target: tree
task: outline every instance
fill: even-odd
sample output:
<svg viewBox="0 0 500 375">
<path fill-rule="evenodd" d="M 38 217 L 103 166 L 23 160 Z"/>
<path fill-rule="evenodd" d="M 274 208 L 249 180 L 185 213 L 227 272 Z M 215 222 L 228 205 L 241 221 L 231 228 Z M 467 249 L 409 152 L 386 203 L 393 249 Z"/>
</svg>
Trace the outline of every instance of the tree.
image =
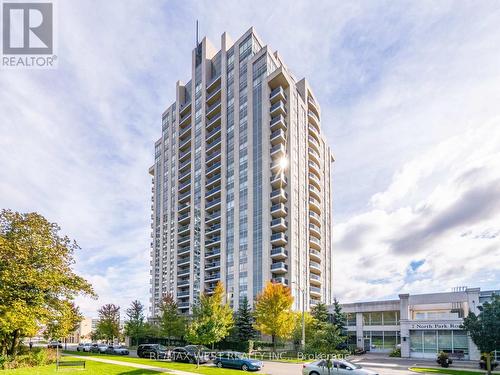
<svg viewBox="0 0 500 375">
<path fill-rule="evenodd" d="M 96 297 L 92 287 L 87 281 L 73 272 L 72 267 L 74 260 L 73 253 L 80 247 L 66 236 L 61 235 L 59 226 L 36 213 L 20 213 L 2 209 L 0 213 L 0 354 L 17 355 L 21 337 L 34 335 L 41 325 L 45 325 L 55 321 L 65 307 L 65 301 L 72 302 L 77 295 L 88 295 Z"/>
<path fill-rule="evenodd" d="M 51 319 L 47 324 L 44 334 L 45 338 L 50 339 L 58 339 L 65 338 L 77 329 L 83 317 L 78 308 L 73 302 L 67 301 L 61 301 L 59 308 L 54 313 Z"/>
<path fill-rule="evenodd" d="M 185 331 L 185 320 L 183 316 L 179 313 L 177 304 L 175 300 L 171 294 L 166 294 L 163 298 L 160 305 L 160 329 L 162 334 L 167 337 L 168 342 L 170 345 L 170 340 L 172 337 L 179 338 L 183 336 Z"/>
<path fill-rule="evenodd" d="M 334 306 L 333 304 L 334 309 L 331 320 L 332 324 L 333 324 L 338 328 L 341 333 L 345 333 L 346 329 L 347 322 L 347 318 L 346 314 L 342 312 L 342 308 L 339 302 L 335 297 L 334 299 Z"/>
<path fill-rule="evenodd" d="M 99 319 L 97 324 L 96 331 L 99 337 L 109 341 L 113 340 L 115 337 L 119 337 L 120 331 L 119 327 L 120 321 L 120 307 L 113 304 L 104 304 L 98 311 L 98 317 Z"/>
<path fill-rule="evenodd" d="M 492 302 L 486 302 L 477 308 L 481 311 L 477 316 L 474 312 L 469 312 L 468 316 L 464 318 L 463 323 L 461 327 L 468 332 L 472 340 L 478 348 L 484 355 L 486 359 L 486 367 L 489 375 L 491 374 L 491 353 L 500 347 L 500 296 L 494 296 Z"/>
<path fill-rule="evenodd" d="M 327 307 L 326 304 L 320 302 L 312 307 L 311 310 L 311 314 L 312 316 L 315 320 L 315 325 L 319 325 L 328 323 L 330 320 Z"/>
<path fill-rule="evenodd" d="M 136 344 L 139 345 L 139 338 L 144 335 L 146 330 L 145 325 L 144 318 L 144 307 L 140 301 L 134 300 L 131 304 L 130 308 L 126 309 L 126 314 L 128 318 L 125 324 L 124 329 L 125 334 L 131 338 L 135 338 Z"/>
<path fill-rule="evenodd" d="M 256 337 L 256 332 L 253 326 L 254 321 L 249 303 L 246 295 L 242 300 L 237 311 L 235 315 L 235 327 L 236 339 L 241 342 L 249 341 Z"/>
<path fill-rule="evenodd" d="M 305 341 L 306 343 L 311 340 L 313 333 L 314 335 L 315 329 L 316 320 L 310 312 L 305 312 L 304 316 L 305 330 Z M 295 312 L 296 324 L 292 335 L 293 341 L 296 346 L 301 343 L 302 337 L 302 312 Z"/>
<path fill-rule="evenodd" d="M 224 302 L 225 289 L 219 281 L 212 295 L 203 294 L 198 305 L 194 306 L 193 311 L 193 319 L 187 328 L 186 339 L 193 344 L 198 345 L 210 345 L 218 342 L 225 338 L 229 333 L 234 324 L 232 308 Z M 198 361 L 197 365 L 199 365 L 200 352 L 197 356 Z"/>
<path fill-rule="evenodd" d="M 291 309 L 293 302 L 293 297 L 289 288 L 279 283 L 268 282 L 265 286 L 261 293 L 257 296 L 254 313 L 255 322 L 254 326 L 259 332 L 272 336 L 273 350 L 276 351 L 276 338 L 286 339 L 291 337 L 296 324 L 295 316 Z"/>
</svg>

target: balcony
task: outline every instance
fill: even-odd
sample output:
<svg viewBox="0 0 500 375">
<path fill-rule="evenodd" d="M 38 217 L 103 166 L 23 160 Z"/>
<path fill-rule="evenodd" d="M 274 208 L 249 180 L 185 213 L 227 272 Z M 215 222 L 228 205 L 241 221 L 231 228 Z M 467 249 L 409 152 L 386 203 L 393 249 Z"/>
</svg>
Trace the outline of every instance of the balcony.
<svg viewBox="0 0 500 375">
<path fill-rule="evenodd" d="M 181 214 L 189 212 L 190 210 L 191 205 L 186 203 L 187 204 L 179 204 L 178 211 L 179 214 Z"/>
<path fill-rule="evenodd" d="M 188 212 L 182 215 L 179 215 L 178 218 L 179 224 L 183 224 L 187 222 L 189 222 L 190 216 L 190 212 Z"/>
<path fill-rule="evenodd" d="M 213 91 L 217 84 L 220 84 L 221 80 L 221 76 L 220 74 L 210 79 L 212 80 L 207 83 L 207 93 Z"/>
<path fill-rule="evenodd" d="M 191 137 L 190 137 L 185 140 L 179 143 L 179 150 L 184 150 L 191 145 Z"/>
<path fill-rule="evenodd" d="M 206 147 L 206 151 L 207 153 L 212 151 L 213 150 L 217 147 L 220 147 L 221 143 L 221 137 L 219 136 L 211 140 L 211 142 L 207 142 Z"/>
<path fill-rule="evenodd" d="M 313 149 L 312 148 L 308 148 L 309 157 L 310 159 L 315 161 L 319 165 L 321 161 L 321 158 L 319 153 Z"/>
<path fill-rule="evenodd" d="M 315 273 L 310 273 L 309 276 L 310 284 L 319 285 L 321 285 L 321 276 L 319 275 L 313 274 Z"/>
<path fill-rule="evenodd" d="M 271 215 L 274 217 L 284 217 L 287 215 L 288 211 L 287 207 L 282 203 L 279 203 L 272 206 L 271 207 Z"/>
<path fill-rule="evenodd" d="M 271 259 L 276 260 L 283 260 L 287 259 L 288 255 L 288 251 L 283 247 L 275 247 L 277 248 L 272 248 L 270 253 Z"/>
<path fill-rule="evenodd" d="M 186 247 L 182 247 L 178 248 L 177 253 L 178 256 L 182 256 L 190 253 L 190 247 L 188 246 L 184 246 Z"/>
<path fill-rule="evenodd" d="M 221 87 L 220 86 L 216 88 L 211 92 L 207 94 L 206 101 L 208 105 L 212 104 L 216 100 L 220 98 L 221 91 Z"/>
<path fill-rule="evenodd" d="M 321 262 L 321 253 L 318 251 L 313 249 L 309 249 L 309 251 L 310 259 L 314 261 Z"/>
<path fill-rule="evenodd" d="M 216 222 L 220 222 L 221 216 L 221 210 L 210 213 L 209 215 L 206 215 L 206 222 L 205 220 L 206 225 L 209 225 L 211 223 Z"/>
<path fill-rule="evenodd" d="M 286 142 L 286 136 L 285 132 L 281 129 L 277 130 L 272 133 L 271 134 L 270 140 L 272 145 L 280 144 L 285 144 Z"/>
<path fill-rule="evenodd" d="M 319 179 L 321 176 L 321 171 L 319 165 L 315 162 L 311 160 L 309 160 L 308 163 L 309 170 L 316 174 Z"/>
<path fill-rule="evenodd" d="M 219 99 L 209 106 L 207 107 L 206 111 L 206 115 L 207 119 L 209 119 L 213 117 L 216 113 L 220 113 L 221 105 L 221 100 Z"/>
<path fill-rule="evenodd" d="M 183 235 L 187 233 L 188 231 L 189 233 L 190 227 L 189 225 L 182 225 L 184 226 L 179 226 L 178 229 L 178 233 L 179 235 Z"/>
<path fill-rule="evenodd" d="M 185 258 L 182 258 L 178 259 L 177 265 L 180 267 L 182 266 L 189 265 L 190 263 L 190 258 L 189 256 Z"/>
<path fill-rule="evenodd" d="M 187 280 L 182 279 L 177 282 L 177 286 L 180 288 L 184 287 L 189 286 L 190 282 L 188 278 Z"/>
<path fill-rule="evenodd" d="M 284 286 L 288 286 L 288 279 L 282 277 L 271 278 L 271 282 L 286 285 Z"/>
<path fill-rule="evenodd" d="M 318 153 L 321 148 L 319 143 L 315 138 L 310 135 L 308 135 L 308 140 L 309 146 L 314 147 L 312 148 L 316 150 Z"/>
<path fill-rule="evenodd" d="M 187 157 L 191 155 L 191 149 L 189 149 L 183 152 L 179 152 L 179 162 L 181 162 L 187 159 Z"/>
<path fill-rule="evenodd" d="M 187 135 L 191 135 L 191 125 L 189 125 L 186 127 L 181 129 L 179 133 L 179 139 L 184 140 L 184 139 Z"/>
<path fill-rule="evenodd" d="M 220 245 L 221 239 L 221 237 L 219 236 L 214 236 L 205 240 L 205 245 L 206 247 L 210 247 L 218 245 Z"/>
<path fill-rule="evenodd" d="M 180 247 L 189 243 L 190 241 L 190 236 L 188 235 L 186 236 L 179 236 L 178 241 L 178 246 Z"/>
<path fill-rule="evenodd" d="M 214 125 L 216 125 L 220 124 L 221 117 L 221 113 L 216 114 L 216 115 L 206 122 L 206 130 L 210 130 Z"/>
<path fill-rule="evenodd" d="M 191 108 L 191 100 L 190 100 L 179 106 L 179 114 L 181 115 L 185 114 L 187 109 L 190 108 Z"/>
<path fill-rule="evenodd" d="M 282 144 L 277 144 L 271 148 L 270 155 L 273 158 L 281 158 L 286 155 L 286 149 L 284 145 Z"/>
<path fill-rule="evenodd" d="M 207 191 L 205 196 L 208 200 L 208 198 L 212 198 L 216 195 L 221 192 L 221 187 L 219 186 L 217 186 L 212 189 Z"/>
<path fill-rule="evenodd" d="M 318 189 L 321 189 L 321 184 L 320 180 L 315 174 L 311 173 L 309 173 L 309 180 L 315 184 Z"/>
<path fill-rule="evenodd" d="M 191 194 L 191 192 L 189 189 L 188 191 L 179 195 L 179 202 L 181 203 L 185 203 L 190 200 L 189 199 Z"/>
<path fill-rule="evenodd" d="M 190 302 L 179 302 L 177 305 L 179 309 L 189 309 L 190 304 L 188 303 Z"/>
<path fill-rule="evenodd" d="M 321 289 L 320 287 L 310 286 L 310 294 L 317 297 L 321 297 L 322 293 L 321 295 Z"/>
<path fill-rule="evenodd" d="M 288 198 L 287 193 L 284 189 L 279 189 L 272 191 L 270 195 L 271 201 L 274 203 L 284 203 L 286 202 Z"/>
<path fill-rule="evenodd" d="M 205 282 L 212 282 L 218 280 L 220 280 L 220 273 L 216 273 L 212 274 L 208 274 L 205 279 Z"/>
<path fill-rule="evenodd" d="M 270 113 L 271 117 L 273 117 L 279 114 L 285 115 L 286 113 L 286 109 L 285 105 L 283 101 L 279 101 L 275 103 L 270 107 Z"/>
<path fill-rule="evenodd" d="M 287 186 L 287 179 L 283 173 L 279 173 L 270 177 L 270 181 L 273 188 L 283 188 Z"/>
<path fill-rule="evenodd" d="M 215 248 L 208 251 L 206 251 L 205 254 L 205 258 L 207 259 L 215 257 L 220 256 L 220 248 Z"/>
<path fill-rule="evenodd" d="M 312 111 L 310 109 L 308 112 L 308 117 L 310 122 L 314 124 L 314 125 L 319 127 L 320 121 L 319 117 Z"/>
<path fill-rule="evenodd" d="M 317 238 L 321 238 L 321 230 L 319 226 L 311 223 L 309 225 L 310 234 L 314 235 Z"/>
<path fill-rule="evenodd" d="M 276 262 L 278 263 L 273 263 L 271 266 L 271 272 L 274 273 L 279 274 L 286 273 L 288 270 L 288 265 L 283 262 Z"/>
<path fill-rule="evenodd" d="M 212 234 L 220 231 L 221 227 L 221 224 L 215 224 L 211 226 L 207 226 L 205 230 L 206 235 Z"/>
<path fill-rule="evenodd" d="M 211 176 L 214 172 L 219 171 L 220 171 L 221 166 L 221 162 L 217 162 L 213 164 L 206 169 L 206 174 L 207 176 Z"/>
<path fill-rule="evenodd" d="M 272 118 L 270 122 L 270 127 L 272 131 L 274 131 L 280 129 L 286 130 L 286 125 L 285 118 L 283 115 L 279 115 L 277 116 Z"/>
<path fill-rule="evenodd" d="M 211 201 L 207 201 L 206 206 L 206 210 L 212 210 L 216 208 L 220 208 L 221 200 L 222 199 L 218 198 Z"/>
<path fill-rule="evenodd" d="M 286 99 L 286 97 L 285 90 L 280 86 L 272 90 L 269 97 L 272 104 L 276 102 L 277 101 L 285 101 Z"/>
<path fill-rule="evenodd" d="M 185 180 L 185 179 L 191 175 L 191 171 L 190 169 L 186 171 L 179 175 L 178 179 L 180 183 L 181 182 Z"/>
<path fill-rule="evenodd" d="M 191 165 L 191 161 L 192 160 L 188 159 L 183 162 L 179 164 L 179 172 L 184 172 L 184 168 Z"/>
<path fill-rule="evenodd" d="M 190 269 L 189 267 L 185 269 L 179 269 L 177 273 L 178 278 L 179 277 L 186 276 L 190 274 Z"/>
<path fill-rule="evenodd" d="M 214 161 L 218 159 L 219 161 L 221 155 L 220 150 L 218 150 L 210 154 L 207 154 L 206 157 L 206 162 L 207 164 Z"/>
<path fill-rule="evenodd" d="M 189 290 L 187 291 L 183 291 L 177 292 L 177 297 L 180 298 L 184 297 L 188 297 L 190 293 Z"/>
<path fill-rule="evenodd" d="M 220 268 L 220 261 L 213 261 L 215 262 L 206 263 L 205 266 L 205 271 L 212 270 L 218 268 Z"/>
<path fill-rule="evenodd" d="M 219 127 L 217 127 L 215 128 L 206 134 L 206 141 L 209 142 L 211 141 L 213 136 L 220 134 L 221 128 Z"/>
<path fill-rule="evenodd" d="M 221 179 L 221 174 L 219 173 L 214 176 L 206 180 L 206 187 L 210 186 L 210 185 L 215 183 Z"/>
<path fill-rule="evenodd" d="M 318 262 L 312 261 L 310 261 L 310 268 L 311 272 L 318 274 L 319 273 L 320 275 L 321 271 L 321 266 Z"/>
<path fill-rule="evenodd" d="M 185 115 L 180 117 L 179 122 L 179 127 L 181 127 L 185 124 L 188 122 L 186 121 L 191 119 L 191 112 L 187 112 Z"/>
<path fill-rule="evenodd" d="M 313 211 L 309 211 L 309 214 L 310 222 L 312 222 L 318 225 L 321 225 L 321 219 L 320 215 L 316 213 Z"/>
<path fill-rule="evenodd" d="M 273 246 L 282 246 L 287 244 L 288 242 L 288 238 L 286 234 L 282 233 L 274 233 L 276 234 L 272 234 L 270 239 Z"/>
<path fill-rule="evenodd" d="M 288 226 L 288 222 L 285 219 L 281 218 L 276 218 L 278 219 L 273 219 L 271 222 L 271 228 L 273 231 L 274 232 L 282 232 L 286 230 Z"/>
<path fill-rule="evenodd" d="M 316 212 L 316 213 L 320 214 L 321 212 L 321 206 L 320 201 L 314 198 L 310 197 L 309 198 L 309 208 Z"/>
<path fill-rule="evenodd" d="M 310 137 L 311 136 L 316 139 L 317 142 L 320 143 L 320 134 L 319 130 L 310 123 L 309 124 L 308 128 L 309 132 L 308 131 Z"/>
<path fill-rule="evenodd" d="M 309 240 L 310 246 L 318 250 L 321 250 L 321 241 L 318 239 L 312 236 L 309 236 Z"/>
<path fill-rule="evenodd" d="M 311 96 L 308 96 L 308 103 L 311 109 L 319 116 L 319 110 L 318 105 Z"/>
</svg>

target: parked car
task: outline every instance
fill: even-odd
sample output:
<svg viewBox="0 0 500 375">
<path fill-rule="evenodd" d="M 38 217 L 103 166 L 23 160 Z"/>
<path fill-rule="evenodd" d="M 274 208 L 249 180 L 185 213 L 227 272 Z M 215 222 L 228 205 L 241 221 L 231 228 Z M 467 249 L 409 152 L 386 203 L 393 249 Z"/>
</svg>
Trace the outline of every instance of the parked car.
<svg viewBox="0 0 500 375">
<path fill-rule="evenodd" d="M 183 346 L 187 351 L 196 355 L 200 352 L 202 357 L 205 357 L 206 360 L 210 360 L 214 358 L 216 354 L 216 353 L 204 346 L 190 345 Z"/>
<path fill-rule="evenodd" d="M 129 354 L 129 350 L 125 347 L 119 345 L 117 346 L 109 345 L 105 351 L 105 353 L 109 354 L 122 355 L 127 355 Z"/>
<path fill-rule="evenodd" d="M 365 369 L 358 365 L 351 363 L 347 361 L 342 361 L 334 360 L 330 362 L 331 365 L 329 370 L 327 360 L 320 360 L 307 364 L 303 364 L 303 375 L 328 375 L 333 372 L 336 375 L 346 374 L 353 375 L 378 375 L 377 373 L 370 370 Z"/>
<path fill-rule="evenodd" d="M 137 356 L 140 358 L 163 359 L 169 358 L 168 357 L 168 352 L 167 348 L 159 344 L 142 344 L 138 346 L 137 351 Z"/>
<path fill-rule="evenodd" d="M 172 361 L 178 362 L 193 363 L 204 363 L 208 362 L 208 358 L 203 354 L 200 355 L 199 360 L 197 362 L 198 352 L 190 351 L 184 347 L 177 347 L 172 350 L 170 356 Z"/>
<path fill-rule="evenodd" d="M 219 352 L 214 359 L 214 364 L 220 368 L 224 367 L 240 369 L 244 371 L 257 371 L 263 368 L 263 362 L 259 360 L 253 359 L 248 358 L 244 353 L 236 352 Z"/>
<path fill-rule="evenodd" d="M 107 348 L 108 348 L 108 345 L 104 344 L 101 344 L 93 343 L 91 346 L 89 351 L 93 353 L 105 353 Z"/>
<path fill-rule="evenodd" d="M 79 343 L 76 349 L 78 350 L 76 351 L 89 352 L 90 352 L 91 344 L 89 343 Z"/>
<path fill-rule="evenodd" d="M 63 347 L 61 342 L 57 341 L 51 341 L 47 344 L 47 348 L 51 349 L 55 349 L 58 348 L 62 349 L 62 347 Z"/>
</svg>

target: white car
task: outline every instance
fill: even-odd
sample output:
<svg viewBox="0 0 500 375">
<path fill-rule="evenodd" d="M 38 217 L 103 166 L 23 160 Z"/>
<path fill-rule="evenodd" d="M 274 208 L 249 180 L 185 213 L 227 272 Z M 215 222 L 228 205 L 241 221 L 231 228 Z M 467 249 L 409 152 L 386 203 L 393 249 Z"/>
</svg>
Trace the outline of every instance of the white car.
<svg viewBox="0 0 500 375">
<path fill-rule="evenodd" d="M 304 364 L 303 369 L 303 375 L 347 375 L 345 374 L 354 375 L 378 375 L 377 373 L 370 370 L 364 369 L 360 366 L 343 360 L 332 360 L 330 363 L 332 367 L 328 368 L 327 360 L 320 360 L 308 364 Z"/>
<path fill-rule="evenodd" d="M 76 347 L 77 351 L 88 352 L 89 352 L 91 347 L 91 343 L 81 343 Z"/>
</svg>

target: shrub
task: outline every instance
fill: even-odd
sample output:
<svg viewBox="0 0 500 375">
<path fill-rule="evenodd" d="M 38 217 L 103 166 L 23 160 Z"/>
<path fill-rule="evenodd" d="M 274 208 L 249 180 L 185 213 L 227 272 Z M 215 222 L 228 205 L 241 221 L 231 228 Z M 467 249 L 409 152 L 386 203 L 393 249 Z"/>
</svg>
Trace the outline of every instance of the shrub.
<svg viewBox="0 0 500 375">
<path fill-rule="evenodd" d="M 401 350 L 400 348 L 396 348 L 388 355 L 391 357 L 401 357 Z"/>
<path fill-rule="evenodd" d="M 444 352 L 440 352 L 437 357 L 436 363 L 437 362 L 440 366 L 445 368 L 449 367 L 450 364 L 452 364 L 452 360 L 450 360 L 448 354 Z"/>
<path fill-rule="evenodd" d="M 50 350 L 43 348 L 33 348 L 32 352 L 28 352 L 19 355 L 14 358 L 10 356 L 0 356 L 0 369 L 13 369 L 25 367 L 31 367 L 40 366 L 53 363 L 56 361 L 56 354 L 54 350 Z"/>
</svg>

